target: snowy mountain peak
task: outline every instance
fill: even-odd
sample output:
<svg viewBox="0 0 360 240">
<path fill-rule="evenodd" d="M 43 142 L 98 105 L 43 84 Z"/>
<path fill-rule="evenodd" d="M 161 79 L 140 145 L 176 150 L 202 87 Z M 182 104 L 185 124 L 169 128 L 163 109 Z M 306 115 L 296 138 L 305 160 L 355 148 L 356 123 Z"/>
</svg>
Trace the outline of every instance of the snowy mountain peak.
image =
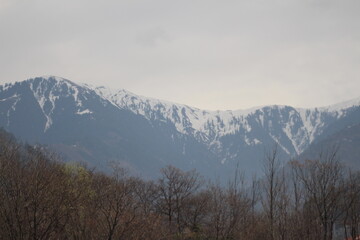
<svg viewBox="0 0 360 240">
<path fill-rule="evenodd" d="M 35 99 L 43 114 L 46 119 L 46 122 L 44 128 L 44 133 L 52 126 L 53 122 L 53 114 L 56 109 L 58 100 L 60 99 L 69 98 L 74 104 L 76 108 L 75 113 L 80 115 L 93 113 L 89 109 L 85 109 L 83 105 L 84 98 L 84 94 L 88 93 L 92 90 L 83 85 L 79 85 L 69 80 L 60 77 L 54 76 L 43 76 L 41 77 L 31 78 L 21 82 L 17 82 L 12 84 L 5 84 L 4 86 L 0 86 L 0 90 L 5 92 L 8 91 L 19 91 L 23 88 L 30 90 L 31 93 Z M 21 93 L 15 93 L 15 95 L 21 97 Z M 19 85 L 20 90 L 16 90 Z M 13 106 L 15 111 L 16 106 Z M 3 99 L 4 102 L 7 99 Z"/>
<path fill-rule="evenodd" d="M 30 79 L 26 80 L 29 82 L 30 88 L 34 95 L 43 113 L 47 120 L 45 125 L 44 132 L 45 132 L 49 129 L 53 122 L 52 115 L 55 109 L 57 100 L 62 97 L 72 97 L 75 102 L 77 107 L 81 108 L 83 104 L 81 99 L 79 97 L 79 92 L 84 90 L 83 88 L 76 84 L 66 79 L 54 76 L 46 76 L 38 78 Z"/>
<path fill-rule="evenodd" d="M 71 84 L 75 84 L 71 82 L 71 81 L 64 78 L 52 75 L 44 75 L 37 78 L 43 78 L 41 79 L 47 80 L 49 81 L 54 80 L 59 82 L 64 81 L 70 82 Z M 35 78 L 30 78 L 32 79 L 27 79 L 30 80 Z"/>
<path fill-rule="evenodd" d="M 346 101 L 331 105 L 325 107 L 321 107 L 320 109 L 334 112 L 337 111 L 339 111 L 353 107 L 355 107 L 360 106 L 360 98 L 357 98 L 353 99 Z"/>
</svg>

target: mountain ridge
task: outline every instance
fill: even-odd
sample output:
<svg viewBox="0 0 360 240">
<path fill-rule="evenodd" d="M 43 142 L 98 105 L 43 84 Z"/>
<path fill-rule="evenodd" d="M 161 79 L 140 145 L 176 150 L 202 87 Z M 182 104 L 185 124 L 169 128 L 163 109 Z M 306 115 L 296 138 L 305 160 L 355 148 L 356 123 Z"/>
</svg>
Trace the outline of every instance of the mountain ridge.
<svg viewBox="0 0 360 240">
<path fill-rule="evenodd" d="M 167 158 L 180 159 L 185 166 L 186 161 L 206 163 L 206 158 L 221 165 L 228 165 L 229 169 L 235 162 L 239 161 L 249 166 L 259 166 L 253 162 L 260 158 L 265 147 L 279 145 L 284 159 L 297 156 L 303 152 L 321 136 L 326 136 L 331 126 L 337 125 L 341 128 L 347 121 L 354 122 L 358 121 L 355 113 L 359 110 L 360 98 L 325 107 L 304 109 L 283 105 L 275 105 L 256 107 L 244 110 L 209 111 L 191 107 L 187 105 L 140 96 L 123 89 L 117 90 L 85 84 L 78 84 L 63 78 L 51 76 L 45 76 L 0 86 L 0 122 L 2 126 L 27 140 L 33 141 L 37 139 L 41 142 L 53 142 L 57 144 L 64 144 L 65 139 L 74 139 L 64 145 L 68 146 L 77 145 L 79 141 L 87 143 L 81 148 L 95 156 L 100 156 L 101 149 L 95 150 L 89 149 L 89 139 L 82 139 L 81 135 L 96 132 L 100 137 L 93 133 L 91 147 L 98 141 L 104 142 L 104 147 L 116 152 L 116 155 L 109 153 L 109 159 L 125 158 L 128 163 L 136 154 L 127 149 L 123 149 L 127 154 L 116 150 L 117 144 L 129 145 L 132 150 L 153 147 L 156 151 L 148 149 L 144 152 L 151 152 L 153 158 L 160 163 L 167 163 Z M 69 129 L 76 133 L 82 128 L 78 138 L 74 137 Z M 142 138 L 147 139 L 142 146 L 138 145 Z M 172 150 L 164 150 L 160 142 Z M 158 146 L 151 141 L 158 138 Z M 25 122 L 26 118 L 30 118 L 32 124 Z M 66 136 L 62 141 L 57 135 Z M 117 133 L 112 137 L 112 128 Z M 127 130 L 132 128 L 133 134 Z M 128 121 L 123 119 L 134 119 Z M 352 115 L 356 116 L 349 119 Z"/>
<path fill-rule="evenodd" d="M 202 109 L 198 107 L 191 106 L 188 104 L 178 103 L 173 101 L 169 101 L 165 99 L 160 99 L 153 97 L 149 97 L 142 95 L 134 93 L 123 88 L 113 88 L 103 85 L 98 86 L 96 85 L 85 83 L 75 82 L 66 78 L 61 77 L 53 75 L 43 75 L 41 76 L 29 78 L 25 80 L 5 83 L 0 85 L 4 90 L 5 90 L 14 85 L 22 82 L 31 81 L 36 78 L 41 78 L 46 80 L 50 79 L 54 79 L 59 82 L 63 81 L 75 85 L 79 87 L 85 87 L 90 89 L 101 88 L 108 89 L 114 91 L 123 91 L 141 98 L 143 98 L 165 102 L 169 104 L 185 106 L 203 111 L 210 112 L 225 112 L 229 111 L 236 112 L 246 112 L 265 107 L 273 106 L 284 107 L 289 106 L 293 106 L 285 104 L 275 104 L 263 105 L 255 106 L 243 109 L 214 110 Z M 327 109 L 331 109 L 336 110 L 360 105 L 360 97 L 356 97 L 358 98 L 354 98 L 336 103 L 322 106 L 310 107 L 293 107 L 299 110 L 304 110 Z"/>
<path fill-rule="evenodd" d="M 179 132 L 186 134 L 192 134 L 200 140 L 206 141 L 210 144 L 215 142 L 217 138 L 230 134 L 234 134 L 242 128 L 251 131 L 251 128 L 246 120 L 248 116 L 264 109 L 272 109 L 281 111 L 281 109 L 290 108 L 296 111 L 292 114 L 298 114 L 301 119 L 305 133 L 309 139 L 309 143 L 312 143 L 317 133 L 321 127 L 321 122 L 316 123 L 312 118 L 316 118 L 323 113 L 332 115 L 336 118 L 340 118 L 344 113 L 344 109 L 360 105 L 360 98 L 358 98 L 332 105 L 322 107 L 308 108 L 295 108 L 288 105 L 269 105 L 254 107 L 243 110 L 218 110 L 214 111 L 204 110 L 183 104 L 174 103 L 169 101 L 146 97 L 135 94 L 124 89 L 119 89 L 115 90 L 102 86 L 98 87 L 87 84 L 77 84 L 67 79 L 55 76 L 47 75 L 38 78 L 49 81 L 50 79 L 55 80 L 57 86 L 58 84 L 65 83 L 71 92 L 73 90 L 73 96 L 78 106 L 82 105 L 77 96 L 80 88 L 89 91 L 94 91 L 101 97 L 120 109 L 126 109 L 138 114 L 142 115 L 149 120 L 156 120 L 165 121 L 170 118 Z M 17 83 L 28 82 L 47 120 L 44 130 L 45 132 L 51 124 L 51 119 L 44 109 L 44 96 L 38 93 L 39 88 L 35 89 L 32 82 L 36 78 L 32 78 Z M 291 140 L 297 154 L 300 154 L 304 149 L 301 143 L 297 143 L 290 131 L 291 126 L 285 126 L 285 133 Z M 92 114 L 91 110 L 88 109 L 78 110 L 77 114 Z M 56 99 L 53 95 L 49 95 L 50 102 L 53 107 Z M 245 141 L 255 144 L 259 141 L 257 138 Z M 0 89 L 5 90 L 11 87 L 11 84 L 7 84 Z M 258 120 L 264 125 L 261 115 Z M 275 141 L 279 142 L 277 138 Z"/>
</svg>

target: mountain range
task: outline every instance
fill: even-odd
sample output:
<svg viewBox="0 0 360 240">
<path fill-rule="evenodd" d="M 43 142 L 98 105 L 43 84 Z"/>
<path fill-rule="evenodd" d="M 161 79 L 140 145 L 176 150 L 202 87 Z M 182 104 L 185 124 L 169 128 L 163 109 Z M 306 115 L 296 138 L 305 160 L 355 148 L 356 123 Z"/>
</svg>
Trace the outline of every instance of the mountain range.
<svg viewBox="0 0 360 240">
<path fill-rule="evenodd" d="M 170 164 L 186 170 L 195 168 L 205 176 L 221 178 L 232 173 L 237 165 L 247 174 L 260 173 L 262 160 L 265 153 L 276 145 L 279 151 L 279 158 L 285 161 L 303 155 L 311 157 L 326 143 L 344 143 L 345 148 L 358 149 L 357 138 L 360 128 L 360 98 L 330 106 L 309 109 L 275 105 L 258 107 L 244 110 L 226 111 L 209 111 L 171 102 L 140 96 L 123 89 L 116 90 L 108 88 L 75 83 L 69 80 L 53 76 L 43 76 L 0 86 L 0 126 L 24 141 L 34 144 L 45 144 L 62 156 L 65 161 L 79 161 L 102 171 L 110 171 L 113 164 L 128 168 L 132 173 L 147 177 L 157 176 L 160 168 Z M 356 150 L 347 150 L 344 154 L 352 152 L 350 162 L 354 167 L 360 165 L 356 160 Z M 342 140 L 351 138 L 351 145 Z"/>
</svg>

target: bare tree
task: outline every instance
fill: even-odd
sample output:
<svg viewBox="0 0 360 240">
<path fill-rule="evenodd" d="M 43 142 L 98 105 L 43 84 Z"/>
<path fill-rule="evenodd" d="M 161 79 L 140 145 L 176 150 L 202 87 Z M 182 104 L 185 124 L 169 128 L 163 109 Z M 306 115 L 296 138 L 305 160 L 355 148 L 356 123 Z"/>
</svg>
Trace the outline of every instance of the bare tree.
<svg viewBox="0 0 360 240">
<path fill-rule="evenodd" d="M 227 236 L 227 231 L 229 223 L 229 206 L 226 200 L 226 193 L 222 187 L 218 184 L 211 184 L 209 188 L 209 192 L 211 197 L 209 208 L 209 216 L 206 224 L 207 228 L 206 231 L 208 237 L 217 240 L 221 239 L 225 239 L 226 234 Z"/>
<path fill-rule="evenodd" d="M 158 206 L 161 213 L 167 216 L 170 232 L 174 226 L 173 225 L 175 221 L 176 227 L 178 233 L 181 233 L 184 229 L 185 224 L 183 222 L 183 211 L 185 204 L 189 197 L 197 191 L 201 184 L 201 182 L 199 178 L 199 174 L 195 171 L 190 171 L 184 172 L 179 169 L 172 166 L 168 166 L 160 170 L 162 175 L 158 182 L 159 194 L 159 202 Z"/>
<path fill-rule="evenodd" d="M 352 173 L 354 172 L 350 171 L 345 186 L 345 192 L 342 197 L 344 198 L 343 206 L 344 210 L 343 220 L 344 230 L 344 234 L 346 238 L 350 237 L 355 240 L 359 236 L 360 232 L 360 173 L 358 172 Z"/>
<path fill-rule="evenodd" d="M 223 187 L 218 183 L 210 185 L 208 190 L 210 195 L 209 208 L 208 206 L 209 211 L 206 223 L 207 227 L 207 237 L 217 239 L 244 239 L 248 238 L 249 230 L 251 228 L 250 224 L 252 223 L 252 203 L 256 200 L 249 197 L 249 192 L 244 180 L 244 175 L 240 173 L 239 168 L 237 168 L 234 175 L 234 179 L 231 179 L 227 187 Z"/>
<path fill-rule="evenodd" d="M 186 227 L 189 231 L 191 236 L 200 238 L 204 232 L 204 222 L 209 212 L 209 208 L 211 195 L 208 190 L 204 190 L 192 195 L 185 201 L 183 211 L 183 221 Z"/>
<path fill-rule="evenodd" d="M 317 213 L 317 217 L 322 227 L 322 236 L 323 240 L 333 240 L 333 229 L 335 221 L 341 216 L 342 212 L 341 206 L 345 189 L 344 184 L 344 178 L 343 167 L 337 157 L 337 152 L 338 148 L 333 148 L 327 152 L 322 152 L 317 160 L 307 160 L 303 163 L 297 162 L 293 166 L 296 173 L 306 190 L 307 198 L 307 203 L 309 206 L 313 206 L 313 210 Z"/>
<path fill-rule="evenodd" d="M 268 221 L 269 226 L 268 230 L 269 230 L 268 236 L 270 240 L 276 239 L 278 234 L 280 239 L 285 239 L 285 225 L 287 214 L 287 209 L 288 201 L 286 193 L 285 176 L 284 169 L 281 165 L 280 161 L 278 157 L 278 146 L 276 145 L 271 151 L 267 152 L 263 164 L 264 178 L 262 186 L 263 186 L 262 204 L 266 218 Z"/>
<path fill-rule="evenodd" d="M 97 197 L 96 207 L 98 210 L 98 216 L 99 226 L 102 229 L 100 238 L 105 238 L 109 240 L 114 239 L 127 239 L 126 234 L 133 231 L 133 227 L 136 226 L 136 213 L 137 204 L 134 200 L 134 182 L 125 176 L 122 171 L 116 171 L 112 178 L 100 174 L 96 176 L 94 189 L 95 189 Z"/>
<path fill-rule="evenodd" d="M 157 201 L 158 203 L 159 197 L 158 186 L 152 181 L 145 181 L 140 179 L 136 179 L 134 185 L 135 199 L 137 202 L 139 209 L 139 219 L 137 227 L 134 232 L 136 232 L 134 239 L 164 239 L 166 236 L 166 232 L 165 228 L 168 226 L 163 224 L 162 217 L 157 211 L 156 206 Z"/>
</svg>

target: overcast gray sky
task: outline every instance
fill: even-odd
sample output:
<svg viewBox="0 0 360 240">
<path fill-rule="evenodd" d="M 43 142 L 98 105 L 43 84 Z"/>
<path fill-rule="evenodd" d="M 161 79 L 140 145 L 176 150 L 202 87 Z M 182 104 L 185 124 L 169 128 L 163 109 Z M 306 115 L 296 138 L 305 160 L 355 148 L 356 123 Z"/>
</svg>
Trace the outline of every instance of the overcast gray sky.
<svg viewBox="0 0 360 240">
<path fill-rule="evenodd" d="M 163 0 L 0 0 L 0 83 L 19 81 L 35 76 L 50 75 L 65 77 L 73 81 L 126 89 L 138 94 L 186 104 L 205 109 L 238 109 L 270 104 L 284 104 L 301 107 L 322 106 L 360 97 L 360 0 L 185 0 L 179 1 Z"/>
</svg>

